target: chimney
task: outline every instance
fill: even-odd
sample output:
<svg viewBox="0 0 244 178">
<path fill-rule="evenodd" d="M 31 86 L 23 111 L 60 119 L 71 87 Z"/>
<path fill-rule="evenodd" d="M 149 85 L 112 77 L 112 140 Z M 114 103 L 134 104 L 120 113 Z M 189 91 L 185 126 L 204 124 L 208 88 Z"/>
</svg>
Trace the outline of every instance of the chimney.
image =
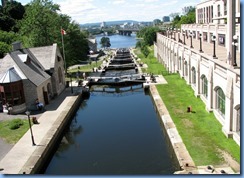
<svg viewBox="0 0 244 178">
<path fill-rule="evenodd" d="M 22 43 L 20 41 L 12 43 L 13 51 L 16 51 L 22 49 Z"/>
</svg>

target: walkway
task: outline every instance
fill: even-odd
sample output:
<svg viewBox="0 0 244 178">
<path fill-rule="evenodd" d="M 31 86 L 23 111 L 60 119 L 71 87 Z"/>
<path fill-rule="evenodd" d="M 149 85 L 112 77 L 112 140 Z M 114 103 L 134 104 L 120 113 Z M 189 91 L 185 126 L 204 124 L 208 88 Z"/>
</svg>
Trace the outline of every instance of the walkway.
<svg viewBox="0 0 244 178">
<path fill-rule="evenodd" d="M 37 146 L 32 146 L 30 134 L 30 131 L 27 131 L 21 139 L 14 145 L 9 144 L 4 141 L 0 138 L 0 173 L 14 174 L 18 174 L 18 170 L 19 172 L 35 150 L 38 149 L 38 146 L 42 140 L 46 135 L 45 134 L 52 126 L 55 121 L 56 120 L 52 118 L 57 118 L 68 106 L 69 102 L 74 97 L 69 97 L 72 96 L 77 95 L 77 93 L 81 92 L 81 87 L 77 87 L 78 83 L 74 81 L 72 83 L 73 89 L 73 93 L 71 92 L 71 88 L 66 88 L 55 100 L 51 100 L 50 104 L 46 106 L 43 112 L 36 111 L 31 113 L 31 117 L 36 116 L 40 124 L 32 126 L 33 130 L 33 133 Z M 13 115 L 9 115 L 5 113 L 0 113 L 0 122 L 3 120 L 10 120 L 16 118 L 27 119 L 27 116 L 25 114 Z"/>
<path fill-rule="evenodd" d="M 223 46 L 217 45 L 217 40 L 216 43 L 216 51 L 215 49 L 216 57 L 217 57 L 216 61 L 220 61 L 223 65 L 226 65 L 227 61 L 231 60 L 229 58 L 228 60 L 227 49 Z M 213 43 L 209 43 L 205 41 L 202 41 L 202 49 L 203 53 L 201 53 L 201 54 L 213 57 Z M 197 51 L 195 52 L 198 53 L 199 53 L 200 49 L 200 40 L 194 39 L 193 37 L 192 42 L 193 50 Z M 238 67 L 234 70 L 239 71 L 239 75 L 240 73 L 240 52 L 237 51 L 236 56 L 236 62 Z M 189 49 L 191 45 L 191 38 L 189 37 L 185 37 L 185 42 L 187 47 L 188 45 Z M 184 42 L 184 38 L 182 35 L 180 38 L 182 40 L 182 44 Z M 176 40 L 178 43 L 178 34 L 176 34 Z M 173 34 L 172 37 L 174 37 Z M 170 35 L 169 38 L 171 37 Z"/>
</svg>

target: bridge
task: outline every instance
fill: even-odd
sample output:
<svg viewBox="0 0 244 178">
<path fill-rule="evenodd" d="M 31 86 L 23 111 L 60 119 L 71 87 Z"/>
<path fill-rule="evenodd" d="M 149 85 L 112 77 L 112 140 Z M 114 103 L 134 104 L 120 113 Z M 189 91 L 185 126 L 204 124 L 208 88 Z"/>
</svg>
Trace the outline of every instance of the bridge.
<svg viewBox="0 0 244 178">
<path fill-rule="evenodd" d="M 123 29 L 119 29 L 118 32 L 120 35 L 131 36 L 131 35 L 134 31 L 135 33 L 139 31 L 139 29 L 132 29 L 134 28 L 128 29 L 130 28 L 126 29 L 127 28 Z"/>
</svg>

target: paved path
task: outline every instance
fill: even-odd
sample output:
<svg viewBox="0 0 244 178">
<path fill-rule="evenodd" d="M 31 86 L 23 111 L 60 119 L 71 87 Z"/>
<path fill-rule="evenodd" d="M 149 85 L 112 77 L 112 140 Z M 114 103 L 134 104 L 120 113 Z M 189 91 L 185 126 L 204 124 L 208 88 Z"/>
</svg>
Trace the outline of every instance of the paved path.
<svg viewBox="0 0 244 178">
<path fill-rule="evenodd" d="M 53 111 L 57 109 L 67 96 L 71 96 L 75 94 L 80 88 L 81 87 L 77 87 L 77 82 L 75 81 L 72 82 L 73 89 L 73 93 L 71 93 L 71 88 L 67 88 L 62 92 L 63 93 L 53 100 L 51 100 L 49 105 L 46 105 L 44 110 L 42 111 L 32 111 L 31 113 L 31 117 L 35 117 L 38 119 L 47 111 Z M 7 153 L 12 149 L 14 145 L 12 144 L 7 143 L 7 142 L 0 138 L 0 161 L 4 158 Z M 9 115 L 5 113 L 0 113 L 0 122 L 4 120 L 11 120 L 17 118 L 23 119 L 27 119 L 27 116 L 24 114 L 13 115 Z"/>
<path fill-rule="evenodd" d="M 229 59 L 228 60 L 227 49 L 223 46 L 217 45 L 217 41 L 216 43 L 216 49 L 215 51 L 217 59 L 215 60 L 221 61 L 225 63 L 227 63 Z M 209 43 L 205 41 L 202 41 L 202 49 L 203 53 L 201 54 L 205 54 L 209 56 L 213 56 L 213 43 Z M 194 50 L 198 53 L 199 53 L 200 47 L 200 40 L 194 39 L 193 37 L 192 41 L 192 45 Z M 237 51 L 236 56 L 236 60 L 238 68 L 237 70 L 241 70 L 239 69 L 240 65 L 240 52 Z M 190 47 L 191 45 L 191 38 L 189 37 L 185 37 L 185 40 L 186 46 Z M 183 36 L 182 35 L 180 38 L 182 41 L 183 44 L 184 40 Z M 176 41 L 178 41 L 178 35 L 176 35 Z"/>
</svg>

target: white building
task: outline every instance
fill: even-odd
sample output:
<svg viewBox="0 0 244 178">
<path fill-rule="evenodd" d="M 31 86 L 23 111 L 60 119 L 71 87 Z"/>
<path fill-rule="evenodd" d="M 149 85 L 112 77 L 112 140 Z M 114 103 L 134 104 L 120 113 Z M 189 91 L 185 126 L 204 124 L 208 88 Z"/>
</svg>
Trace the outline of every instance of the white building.
<svg viewBox="0 0 244 178">
<path fill-rule="evenodd" d="M 157 33 L 157 40 L 154 46 L 155 51 L 155 55 L 162 64 L 172 73 L 179 73 L 182 78 L 191 86 L 194 91 L 196 97 L 200 97 L 206 106 L 206 110 L 213 113 L 222 126 L 222 132 L 228 137 L 232 137 L 240 146 L 240 45 L 239 41 L 240 37 L 240 24 L 238 20 L 240 16 L 240 1 L 208 0 L 197 5 L 196 10 L 196 24 L 182 25 L 178 35 L 173 34 L 174 38 L 170 35 L 173 31 L 167 31 L 166 34 Z M 212 56 L 212 49 L 216 49 L 214 44 L 216 44 L 216 48 L 221 49 L 221 55 L 215 57 L 214 52 Z M 200 52 L 198 46 L 196 49 L 196 45 L 200 43 L 200 48 L 203 42 L 207 51 Z M 193 39 L 195 43 L 195 47 L 189 45 L 190 39 Z M 231 45 L 234 41 L 232 37 L 237 35 L 237 41 L 235 41 L 235 46 Z M 188 37 L 188 44 L 184 43 L 182 39 Z M 216 36 L 216 41 L 212 41 L 212 36 Z M 227 19 L 227 25 L 225 22 Z"/>
</svg>

